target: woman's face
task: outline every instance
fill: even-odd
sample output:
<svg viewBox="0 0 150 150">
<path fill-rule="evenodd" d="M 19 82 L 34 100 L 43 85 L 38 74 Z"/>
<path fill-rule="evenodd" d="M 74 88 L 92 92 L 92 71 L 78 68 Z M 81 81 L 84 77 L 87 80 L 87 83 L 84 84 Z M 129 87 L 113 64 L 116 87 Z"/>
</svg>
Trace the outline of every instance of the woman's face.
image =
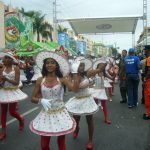
<svg viewBox="0 0 150 150">
<path fill-rule="evenodd" d="M 48 58 L 45 65 L 46 65 L 46 68 L 49 73 L 55 72 L 57 65 L 55 60 L 51 58 Z"/>
<path fill-rule="evenodd" d="M 105 69 L 106 65 L 107 64 L 101 63 L 98 65 L 98 69 L 102 71 Z"/>
<path fill-rule="evenodd" d="M 83 73 L 85 69 L 85 64 L 84 63 L 80 63 L 78 70 L 79 73 Z"/>
<path fill-rule="evenodd" d="M 8 56 L 5 56 L 3 59 L 4 66 L 5 65 L 9 65 L 13 64 L 13 59 Z"/>
</svg>

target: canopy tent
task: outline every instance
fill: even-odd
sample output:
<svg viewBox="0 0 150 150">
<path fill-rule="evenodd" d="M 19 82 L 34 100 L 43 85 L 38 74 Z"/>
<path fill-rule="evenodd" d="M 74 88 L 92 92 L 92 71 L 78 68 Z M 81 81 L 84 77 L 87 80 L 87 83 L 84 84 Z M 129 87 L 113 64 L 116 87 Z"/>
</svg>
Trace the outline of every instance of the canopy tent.
<svg viewBox="0 0 150 150">
<path fill-rule="evenodd" d="M 30 52 L 26 51 L 22 51 L 15 53 L 19 56 L 33 56 L 37 54 L 40 50 L 41 49 L 37 49 L 35 50 Z"/>
<path fill-rule="evenodd" d="M 35 44 L 42 48 L 49 49 L 53 51 L 55 51 L 55 50 L 58 46 L 58 44 L 53 42 L 44 43 L 40 42 L 34 42 Z"/>
<path fill-rule="evenodd" d="M 34 56 L 35 55 L 40 51 L 44 49 L 48 50 L 55 51 L 55 50 L 58 46 L 58 44 L 54 42 L 50 42 L 46 43 L 38 42 L 31 41 L 27 43 L 26 42 L 26 46 L 25 44 L 21 49 L 20 47 L 17 51 L 17 55 L 20 56 Z M 33 45 L 34 49 L 33 51 L 27 51 L 28 46 L 29 44 Z"/>
<path fill-rule="evenodd" d="M 41 48 L 49 49 L 53 50 L 57 48 L 58 47 L 58 43 L 54 42 L 49 42 L 45 43 L 32 41 L 27 42 L 23 47 L 22 47 L 16 50 L 19 51 L 26 51 L 28 47 L 29 43 L 30 44 L 34 46 L 34 49 Z"/>
<path fill-rule="evenodd" d="M 23 45 L 25 46 L 17 50 L 17 55 L 20 56 L 33 56 L 35 55 L 40 51 L 44 49 L 47 50 L 54 51 L 59 47 L 58 43 L 54 42 L 49 42 L 45 43 L 39 42 L 29 42 L 25 45 Z M 27 48 L 29 44 L 32 44 L 34 46 L 34 50 L 32 51 L 27 51 Z M 78 54 L 71 49 L 67 49 L 69 54 L 73 55 L 77 55 Z"/>
<path fill-rule="evenodd" d="M 67 20 L 70 24 L 76 35 L 81 34 L 88 34 L 105 33 L 122 33 L 126 32 L 134 34 L 137 24 L 139 18 L 142 18 L 142 16 L 136 16 L 134 17 L 118 17 L 100 18 L 87 18 L 71 19 L 67 19 Z"/>
</svg>

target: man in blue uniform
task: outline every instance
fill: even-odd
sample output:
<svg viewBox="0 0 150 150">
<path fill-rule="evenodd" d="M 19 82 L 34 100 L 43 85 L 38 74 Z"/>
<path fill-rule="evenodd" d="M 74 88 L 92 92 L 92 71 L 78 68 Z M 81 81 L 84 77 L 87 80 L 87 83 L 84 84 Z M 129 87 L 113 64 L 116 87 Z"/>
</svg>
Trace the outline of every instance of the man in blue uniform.
<svg viewBox="0 0 150 150">
<path fill-rule="evenodd" d="M 137 56 L 133 55 L 135 54 L 135 50 L 134 48 L 130 48 L 128 52 L 128 56 L 125 59 L 125 65 L 126 71 L 127 83 L 128 99 L 128 107 L 130 108 L 135 107 L 137 106 L 138 98 L 138 93 L 139 77 L 140 61 L 140 60 Z"/>
</svg>

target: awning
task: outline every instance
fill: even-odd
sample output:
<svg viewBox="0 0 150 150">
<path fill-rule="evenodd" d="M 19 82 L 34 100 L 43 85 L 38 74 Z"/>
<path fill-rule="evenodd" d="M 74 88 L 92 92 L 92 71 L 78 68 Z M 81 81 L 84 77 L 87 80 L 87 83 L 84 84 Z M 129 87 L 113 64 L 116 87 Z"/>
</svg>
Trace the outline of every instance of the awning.
<svg viewBox="0 0 150 150">
<path fill-rule="evenodd" d="M 136 16 L 134 17 L 118 17 L 100 18 L 87 18 L 71 19 L 67 19 L 67 20 L 70 24 L 72 28 L 76 34 L 76 35 L 81 34 L 89 34 L 106 33 L 122 33 L 126 32 L 131 33 L 135 33 L 135 31 L 137 24 L 139 18 L 142 18 L 142 16 Z"/>
</svg>

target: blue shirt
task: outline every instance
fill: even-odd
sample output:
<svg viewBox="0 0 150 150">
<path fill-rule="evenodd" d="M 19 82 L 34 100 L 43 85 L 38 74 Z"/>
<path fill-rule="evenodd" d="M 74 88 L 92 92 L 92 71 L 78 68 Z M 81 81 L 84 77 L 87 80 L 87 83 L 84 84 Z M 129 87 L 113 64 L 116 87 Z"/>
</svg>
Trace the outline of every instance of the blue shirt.
<svg viewBox="0 0 150 150">
<path fill-rule="evenodd" d="M 139 72 L 139 68 L 138 67 L 140 64 L 140 59 L 136 56 L 128 56 L 125 58 L 125 62 L 126 72 L 128 74 L 138 74 Z"/>
</svg>

